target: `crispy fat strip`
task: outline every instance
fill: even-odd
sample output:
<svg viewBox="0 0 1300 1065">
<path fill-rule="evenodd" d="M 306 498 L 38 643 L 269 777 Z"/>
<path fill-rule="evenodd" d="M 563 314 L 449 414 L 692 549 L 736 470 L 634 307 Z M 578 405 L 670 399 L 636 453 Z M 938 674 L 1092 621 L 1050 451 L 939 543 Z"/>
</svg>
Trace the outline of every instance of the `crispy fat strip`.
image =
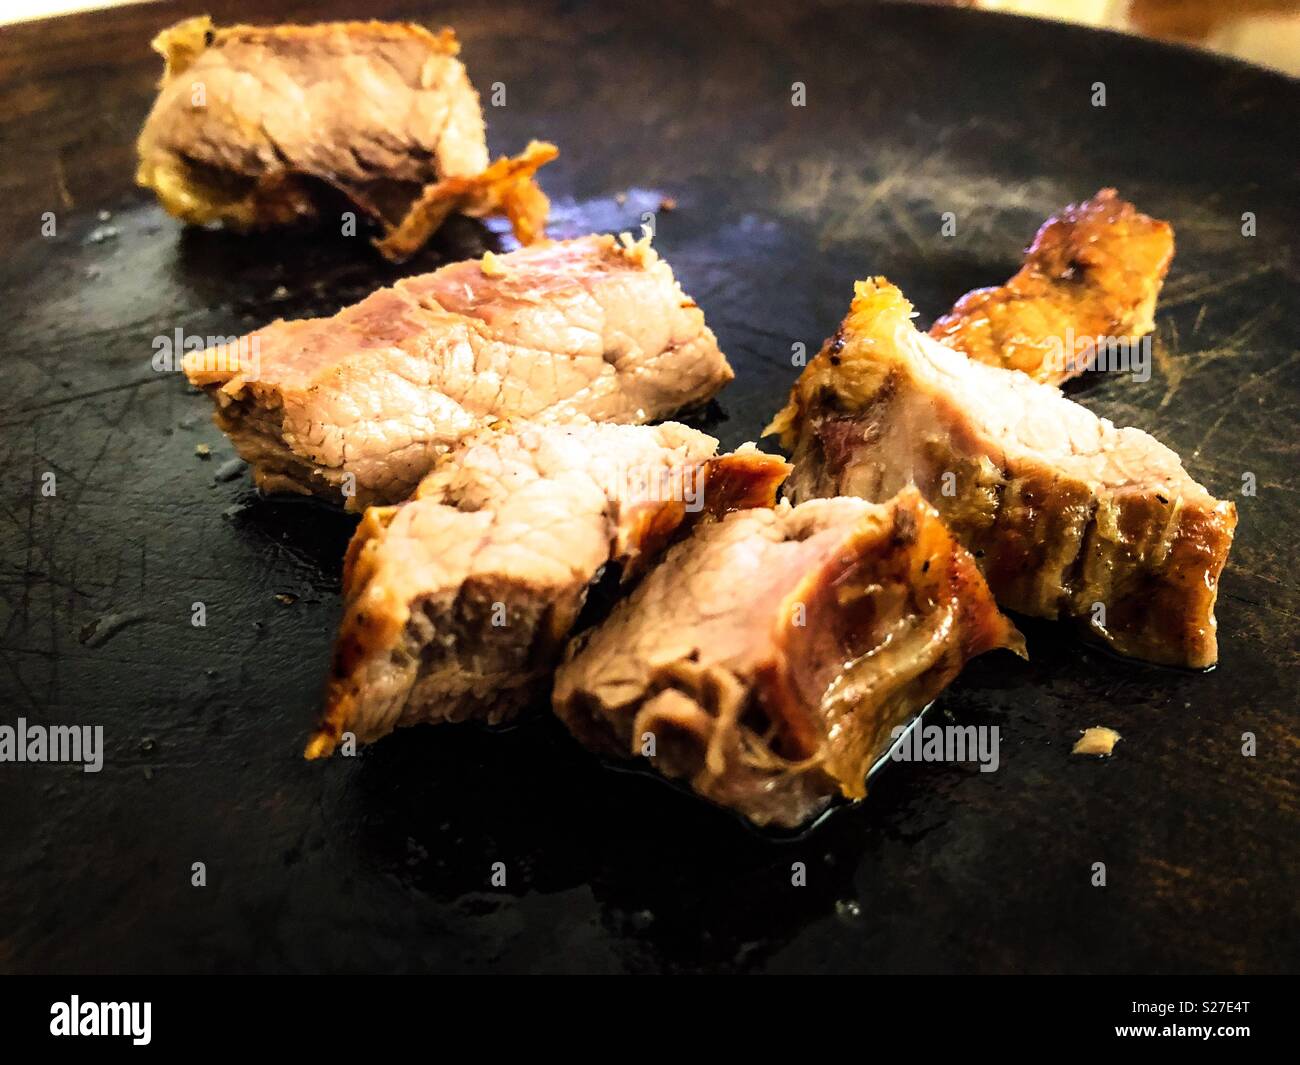
<svg viewBox="0 0 1300 1065">
<path fill-rule="evenodd" d="M 1137 339 L 1153 330 L 1156 301 L 1174 252 L 1174 233 L 1169 223 L 1147 217 L 1108 188 L 1081 204 L 1072 204 L 1041 226 L 1019 271 L 1005 285 L 971 291 L 931 327 L 930 336 L 982 363 L 1025 372 L 1038 381 L 1059 385 L 1093 365 L 1113 341 Z"/>
<path fill-rule="evenodd" d="M 537 170 L 558 156 L 558 149 L 550 143 L 533 141 L 519 157 L 502 157 L 480 174 L 470 177 L 449 177 L 425 188 L 401 222 L 376 244 L 383 255 L 393 261 L 404 261 L 424 245 L 450 214 L 458 213 L 473 217 L 504 215 L 510 219 L 515 235 L 522 244 L 530 244 L 545 237 L 545 223 L 549 213 L 549 201 L 534 179 Z"/>
</svg>

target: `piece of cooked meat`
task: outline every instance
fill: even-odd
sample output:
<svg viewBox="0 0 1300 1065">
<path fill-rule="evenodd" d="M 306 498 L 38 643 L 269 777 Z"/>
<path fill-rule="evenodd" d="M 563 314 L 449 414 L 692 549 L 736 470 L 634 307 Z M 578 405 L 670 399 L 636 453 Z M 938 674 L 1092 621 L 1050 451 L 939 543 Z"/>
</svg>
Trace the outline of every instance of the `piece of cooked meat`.
<svg viewBox="0 0 1300 1065">
<path fill-rule="evenodd" d="M 217 404 L 217 419 L 265 490 L 313 493 L 344 501 L 350 509 L 399 501 L 409 495 L 440 453 L 471 430 L 494 420 L 517 416 L 552 422 L 581 414 L 600 420 L 630 423 L 653 421 L 712 397 L 733 375 L 697 305 L 682 292 L 669 267 L 647 244 L 628 244 L 601 236 L 540 245 L 403 279 L 328 318 L 275 322 L 239 341 L 186 356 L 183 364 L 191 382 L 206 389 Z"/>
<path fill-rule="evenodd" d="M 158 34 L 152 45 L 166 60 L 159 95 L 138 138 L 138 184 L 153 190 L 170 213 L 191 224 L 223 223 L 238 229 L 261 229 L 317 217 L 323 185 L 336 190 L 386 230 L 378 248 L 389 258 L 400 261 L 418 249 L 450 213 L 506 215 L 523 244 L 543 236 L 549 203 L 534 182 L 535 171 L 558 154 L 554 146 L 534 141 L 521 156 L 489 165 L 480 101 L 458 57 L 459 45 L 451 29 L 435 34 L 412 23 L 346 22 L 301 26 L 215 28 L 207 16 L 185 20 Z"/>
<path fill-rule="evenodd" d="M 322 723 L 308 748 L 308 758 L 329 754 L 346 730 L 367 743 L 403 725 L 474 718 L 496 723 L 515 713 L 551 674 L 592 582 L 610 560 L 622 566 L 625 579 L 641 571 L 683 524 L 716 517 L 738 507 L 771 506 L 789 464 L 749 447 L 715 458 L 717 440 L 681 425 L 628 426 L 582 420 L 561 426 L 518 422 L 472 435 L 440 462 L 407 504 L 367 510 L 348 550 L 344 576 L 345 606 Z"/>
<path fill-rule="evenodd" d="M 914 489 L 881 506 L 843 497 L 734 513 L 720 522 L 700 526 L 667 554 L 603 624 L 576 638 L 557 675 L 553 700 L 556 712 L 583 745 L 613 756 L 647 756 L 656 769 L 761 825 L 797 826 L 824 808 L 835 795 L 862 798 L 867 773 L 893 743 L 893 731 L 921 712 L 975 655 L 1002 646 L 1024 653 L 1020 634 L 998 611 L 974 561 Z"/>
<path fill-rule="evenodd" d="M 1123 655 L 1203 669 L 1217 661 L 1215 606 L 1219 577 L 1231 545 L 1237 515 L 1233 503 L 1214 499 L 1184 471 L 1177 455 L 1137 428 L 1118 428 L 1063 396 L 1057 388 L 1034 382 L 1020 373 L 977 363 L 916 331 L 910 321 L 911 307 L 896 288 L 881 278 L 858 283 L 851 311 L 837 333 L 801 374 L 788 404 L 769 427 L 794 454 L 796 469 L 787 488 L 796 499 L 846 494 L 881 501 L 914 482 L 977 559 L 1001 605 L 1034 616 L 1075 619 Z"/>
<path fill-rule="evenodd" d="M 1040 228 L 1018 273 L 1002 286 L 974 290 L 961 298 L 950 312 L 935 322 L 929 335 L 981 362 L 1025 372 L 1035 379 L 1057 385 L 1086 370 L 1097 356 L 1097 338 L 1138 338 L 1153 330 L 1156 301 L 1174 252 L 1174 233 L 1169 223 L 1143 215 L 1111 189 L 1103 189 L 1087 202 L 1069 205 Z"/>
<path fill-rule="evenodd" d="M 1110 728 L 1093 726 L 1083 731 L 1073 747 L 1071 753 L 1077 755 L 1087 755 L 1108 756 L 1112 754 L 1115 744 L 1122 738 L 1118 732 Z"/>
</svg>

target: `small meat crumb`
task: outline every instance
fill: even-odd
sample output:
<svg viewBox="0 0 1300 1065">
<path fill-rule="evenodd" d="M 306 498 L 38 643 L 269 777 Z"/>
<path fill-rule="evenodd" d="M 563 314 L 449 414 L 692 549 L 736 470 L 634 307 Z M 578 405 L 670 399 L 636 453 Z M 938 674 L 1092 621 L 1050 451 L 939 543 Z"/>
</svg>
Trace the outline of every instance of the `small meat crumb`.
<svg viewBox="0 0 1300 1065">
<path fill-rule="evenodd" d="M 645 269 L 658 260 L 658 255 L 651 245 L 651 238 L 646 235 L 637 240 L 633 240 L 631 234 L 625 231 L 619 234 L 616 250 L 630 262 Z"/>
<path fill-rule="evenodd" d="M 480 264 L 483 275 L 490 278 L 501 278 L 507 276 L 507 271 L 495 254 L 490 251 L 485 251 Z"/>
<path fill-rule="evenodd" d="M 1120 734 L 1114 730 L 1104 727 L 1090 727 L 1084 731 L 1072 749 L 1072 754 L 1107 756 L 1111 754 L 1115 745 L 1121 738 Z"/>
<path fill-rule="evenodd" d="M 670 212 L 675 211 L 678 205 L 676 199 L 672 197 L 665 197 L 660 200 L 659 210 L 666 212 Z"/>
</svg>

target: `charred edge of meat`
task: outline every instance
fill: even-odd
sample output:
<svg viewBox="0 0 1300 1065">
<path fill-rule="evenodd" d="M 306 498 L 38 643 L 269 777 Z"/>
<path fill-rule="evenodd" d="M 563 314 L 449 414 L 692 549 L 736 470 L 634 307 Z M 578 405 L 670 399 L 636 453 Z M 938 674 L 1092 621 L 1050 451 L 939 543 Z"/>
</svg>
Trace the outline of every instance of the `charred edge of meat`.
<svg viewBox="0 0 1300 1065">
<path fill-rule="evenodd" d="M 510 221 L 514 235 L 525 246 L 544 238 L 550 202 L 535 181 L 536 170 L 558 157 L 559 149 L 549 142 L 532 141 L 519 156 L 502 156 L 481 174 L 471 177 L 448 177 L 427 187 L 411 205 L 404 218 L 381 239 L 375 242 L 377 248 L 389 261 L 402 262 L 418 251 L 439 228 L 450 214 L 459 213 L 478 218 L 499 214 Z"/>
<path fill-rule="evenodd" d="M 1183 497 L 1123 492 L 1097 507 L 1083 537 L 1076 582 L 1069 589 L 1071 600 L 1062 614 L 1072 614 L 1082 635 L 1118 654 L 1159 664 L 1201 670 L 1213 667 L 1217 660 L 1217 620 L 1215 615 L 1220 579 L 1228 558 L 1238 517 L 1234 503 L 1214 500 L 1211 506 L 1189 505 Z M 1094 614 L 1097 603 L 1105 604 L 1104 622 Z"/>
<path fill-rule="evenodd" d="M 350 597 L 345 607 L 345 619 L 333 648 L 325 709 L 305 752 L 308 759 L 325 757 L 334 751 L 355 712 L 356 693 L 352 677 L 378 649 L 394 645 L 405 623 L 405 611 L 393 611 L 391 603 L 357 603 L 371 586 L 376 552 L 380 549 L 384 532 L 404 504 L 387 507 L 371 507 L 366 510 L 346 550 L 343 569 L 343 588 L 362 590 Z"/>
<path fill-rule="evenodd" d="M 774 507 L 780 487 L 792 470 L 792 466 L 784 460 L 751 447 L 746 447 L 728 455 L 720 456 L 705 463 L 703 474 L 703 490 L 704 514 L 715 521 L 737 510 Z"/>
<path fill-rule="evenodd" d="M 707 460 L 698 467 L 691 487 L 699 496 L 690 508 L 684 503 L 642 504 L 620 518 L 620 528 L 612 557 L 623 564 L 622 581 L 628 583 L 640 578 L 668 545 L 686 535 L 698 524 L 720 520 L 730 513 L 748 509 L 769 509 L 775 506 L 779 489 L 794 467 L 782 459 L 747 445 L 734 452 Z"/>
<path fill-rule="evenodd" d="M 1065 338 L 1139 337 L 1153 330 L 1155 304 L 1174 253 L 1174 234 L 1169 223 L 1143 215 L 1111 189 L 1103 189 L 1088 201 L 1070 205 L 1042 225 L 1027 251 L 1021 269 L 1004 285 L 974 290 L 959 299 L 951 311 L 934 322 L 929 335 L 978 361 L 1024 372 L 1038 380 L 1058 385 L 1088 368 L 1096 351 L 1063 351 Z M 1070 360 L 1059 366 L 1054 359 L 1062 353 Z"/>
</svg>

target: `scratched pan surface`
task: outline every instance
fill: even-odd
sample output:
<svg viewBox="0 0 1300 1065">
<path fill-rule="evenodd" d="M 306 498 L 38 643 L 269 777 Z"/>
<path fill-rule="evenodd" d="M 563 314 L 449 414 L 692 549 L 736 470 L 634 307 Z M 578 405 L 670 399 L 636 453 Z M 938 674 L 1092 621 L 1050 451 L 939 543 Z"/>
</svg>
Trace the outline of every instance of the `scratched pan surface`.
<svg viewBox="0 0 1300 1065">
<path fill-rule="evenodd" d="M 131 144 L 159 70 L 145 41 L 184 9 L 162 5 L 6 29 L 1 37 L 4 224 L 0 676 L 3 720 L 104 726 L 104 769 L 0 764 L 0 968 L 13 971 L 520 970 L 1273 971 L 1297 964 L 1296 530 L 1297 250 L 1296 83 L 1252 68 L 1118 37 L 957 11 L 664 2 L 638 15 L 549 3 L 390 9 L 457 26 L 477 85 L 505 84 L 508 107 L 488 111 L 494 152 L 546 135 L 565 153 L 545 174 L 561 235 L 634 227 L 666 197 L 656 241 L 705 310 L 739 376 L 699 422 L 730 446 L 755 437 L 793 379 L 792 344 L 815 347 L 844 314 L 854 278 L 883 271 L 908 292 L 926 321 L 968 288 L 1006 278 L 1038 222 L 1059 205 L 1110 185 L 1177 228 L 1178 252 L 1160 309 L 1151 379 L 1094 376 L 1076 394 L 1095 412 L 1147 429 L 1183 454 L 1193 475 L 1241 508 L 1241 530 L 1221 589 L 1221 666 L 1206 676 L 1153 668 L 1089 651 L 1048 623 L 1027 623 L 1031 662 L 1000 655 L 978 660 L 936 704 L 933 721 L 1000 727 L 1001 766 L 891 765 L 875 778 L 869 799 L 796 838 L 770 839 L 646 776 L 602 767 L 542 713 L 504 734 L 467 727 L 408 730 L 351 759 L 308 765 L 298 755 L 316 706 L 339 605 L 340 560 L 352 521 L 317 504 L 258 499 L 209 419 L 209 401 L 149 365 L 156 335 L 232 335 L 280 316 L 329 313 L 393 277 L 358 241 L 326 233 L 252 238 L 183 230 L 130 185 Z M 408 272 L 494 245 L 497 235 L 464 223 Z M 1079 728 L 1111 725 L 1125 737 L 1107 763 L 1069 756 Z M 257 5 L 259 19 L 304 17 L 293 5 Z M 39 237 L 42 211 L 56 212 L 57 236 Z M 807 887 L 791 886 L 792 863 L 806 863 Z M 191 887 L 191 863 L 202 861 L 208 886 Z M 207 627 L 190 625 L 193 603 L 206 604 Z M 793 82 L 806 83 L 806 107 L 791 106 Z M 956 215 L 956 235 L 939 235 L 943 211 Z M 488 882 L 493 862 L 508 870 L 504 888 Z M 1107 886 L 1090 885 L 1095 862 L 1105 863 Z"/>
</svg>

